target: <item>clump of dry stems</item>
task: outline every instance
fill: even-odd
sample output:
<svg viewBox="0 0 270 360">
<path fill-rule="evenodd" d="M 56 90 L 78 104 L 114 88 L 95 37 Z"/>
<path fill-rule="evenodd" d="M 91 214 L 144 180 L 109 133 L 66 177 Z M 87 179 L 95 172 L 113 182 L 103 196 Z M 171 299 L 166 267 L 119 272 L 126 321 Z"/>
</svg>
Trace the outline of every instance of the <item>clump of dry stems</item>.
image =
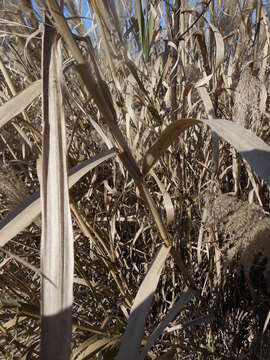
<svg viewBox="0 0 270 360">
<path fill-rule="evenodd" d="M 245 149 L 241 152 L 246 161 L 224 140 L 226 132 L 214 128 L 215 133 L 200 125 L 198 119 L 225 119 L 251 131 L 270 146 L 269 107 L 269 6 L 262 1 L 139 1 L 57 1 L 1 0 L 0 5 L 0 110 L 12 98 L 44 76 L 44 61 L 49 55 L 42 52 L 44 18 L 55 31 L 55 39 L 61 39 L 63 112 L 65 119 L 67 169 L 110 148 L 115 154 L 91 170 L 73 186 L 69 193 L 74 243 L 74 263 L 72 325 L 72 359 L 115 359 L 122 342 L 134 299 L 158 251 L 163 245 L 171 247 L 162 271 L 138 346 L 143 355 L 148 359 L 250 359 L 267 359 L 270 355 L 270 337 L 267 318 L 270 286 L 270 263 L 269 176 L 269 152 L 252 159 Z M 41 220 L 32 223 L 7 242 L 0 236 L 0 319 L 0 359 L 36 359 L 40 358 L 40 322 L 44 320 L 42 287 L 46 281 L 38 270 L 45 260 L 40 258 Z M 0 215 L 2 220 L 16 210 L 39 186 L 36 164 L 44 146 L 44 107 L 39 94 L 25 106 L 0 127 Z M 158 161 L 146 152 L 158 139 L 162 140 Z M 165 318 L 166 325 L 144 353 L 143 348 Z M 183 294 L 192 294 L 194 288 L 197 296 L 182 303 L 177 312 L 175 306 Z M 164 140 L 161 133 L 173 124 L 175 128 Z M 238 131 L 238 139 L 230 144 L 237 147 L 241 135 Z M 171 310 L 176 311 L 168 321 L 166 317 Z M 260 170 L 259 177 L 251 169 Z"/>
</svg>

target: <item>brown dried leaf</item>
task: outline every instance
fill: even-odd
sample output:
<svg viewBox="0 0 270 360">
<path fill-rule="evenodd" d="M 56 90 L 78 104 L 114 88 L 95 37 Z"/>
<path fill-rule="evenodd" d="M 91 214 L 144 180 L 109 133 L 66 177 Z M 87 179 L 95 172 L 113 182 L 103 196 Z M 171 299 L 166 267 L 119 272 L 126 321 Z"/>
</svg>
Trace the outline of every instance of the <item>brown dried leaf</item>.
<svg viewBox="0 0 270 360">
<path fill-rule="evenodd" d="M 160 157 L 177 138 L 181 134 L 190 127 L 200 123 L 207 125 L 222 138 L 227 141 L 245 158 L 257 175 L 269 185 L 270 185 L 270 167 L 265 164 L 270 164 L 270 146 L 269 146 L 253 133 L 237 124 L 224 119 L 198 119 L 190 118 L 188 119 L 182 119 L 175 122 L 168 126 L 163 132 L 159 138 L 147 152 L 144 157 L 142 169 L 143 169 L 143 175 L 147 174 Z"/>
</svg>

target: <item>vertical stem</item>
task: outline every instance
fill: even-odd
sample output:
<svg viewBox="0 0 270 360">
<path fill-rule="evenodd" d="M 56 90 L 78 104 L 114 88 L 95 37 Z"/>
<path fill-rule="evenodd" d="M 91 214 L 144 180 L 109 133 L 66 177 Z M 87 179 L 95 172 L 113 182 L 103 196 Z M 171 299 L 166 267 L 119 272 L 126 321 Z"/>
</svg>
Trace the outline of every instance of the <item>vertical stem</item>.
<svg viewBox="0 0 270 360">
<path fill-rule="evenodd" d="M 254 47 L 254 55 L 253 70 L 255 73 L 259 71 L 260 67 L 259 51 L 260 43 L 260 26 L 261 16 L 262 2 L 261 0 L 257 0 L 256 15 L 256 28 L 254 42 L 255 42 Z"/>
<path fill-rule="evenodd" d="M 176 121 L 177 119 L 177 115 L 176 111 L 177 105 L 177 74 L 178 66 L 176 66 L 173 72 L 171 77 L 172 81 L 171 103 L 172 109 L 172 121 Z M 179 40 L 177 40 L 177 35 L 180 29 L 179 28 L 180 12 L 181 4 L 181 0 L 175 0 L 174 11 L 174 21 L 173 36 L 173 40 L 178 50 Z M 176 51 L 172 50 L 173 51 L 172 55 L 173 59 L 173 66 L 176 64 L 178 55 Z"/>
</svg>

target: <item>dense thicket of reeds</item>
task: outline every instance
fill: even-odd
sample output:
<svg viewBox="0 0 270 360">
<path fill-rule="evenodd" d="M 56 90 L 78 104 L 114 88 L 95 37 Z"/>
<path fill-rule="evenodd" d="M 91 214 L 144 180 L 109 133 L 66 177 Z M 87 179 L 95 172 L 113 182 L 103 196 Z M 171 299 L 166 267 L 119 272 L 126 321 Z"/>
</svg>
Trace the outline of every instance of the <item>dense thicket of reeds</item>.
<svg viewBox="0 0 270 360">
<path fill-rule="evenodd" d="M 270 355 L 269 308 L 270 284 L 270 204 L 270 108 L 269 28 L 270 8 L 267 1 L 237 0 L 182 1 L 178 0 L 77 0 L 1 0 L 0 5 L 0 262 L 0 359 L 230 359 L 268 359 Z"/>
</svg>

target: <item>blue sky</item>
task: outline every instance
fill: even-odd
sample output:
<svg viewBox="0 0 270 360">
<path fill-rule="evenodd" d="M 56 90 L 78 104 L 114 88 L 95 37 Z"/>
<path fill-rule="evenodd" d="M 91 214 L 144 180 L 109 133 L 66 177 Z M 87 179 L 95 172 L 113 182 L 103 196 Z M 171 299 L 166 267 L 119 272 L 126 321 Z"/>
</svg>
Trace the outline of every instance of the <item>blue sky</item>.
<svg viewBox="0 0 270 360">
<path fill-rule="evenodd" d="M 81 3 L 82 3 L 82 15 L 83 17 L 87 17 L 88 9 L 88 4 L 87 0 L 83 0 Z M 33 7 L 36 11 L 39 16 L 40 19 L 42 19 L 42 14 L 40 13 L 35 1 L 36 0 L 31 0 Z M 91 26 L 91 22 L 90 18 L 84 18 L 83 21 L 85 24 L 86 28 L 89 28 L 90 24 Z M 66 8 L 64 12 L 64 13 L 66 17 L 69 17 L 70 15 Z M 189 4 L 192 6 L 194 4 L 195 0 L 189 0 Z M 172 5 L 173 5 L 174 1 L 175 0 L 168 0 L 166 1 Z M 164 16 L 165 14 L 165 4 L 163 1 L 163 6 Z M 74 4 L 77 4 L 81 2 L 79 1 L 73 0 Z M 143 6 L 144 8 L 145 6 L 145 0 L 142 0 Z M 134 9 L 134 6 L 135 0 L 132 0 L 133 6 Z M 117 0 L 113 0 L 115 1 L 116 4 L 117 2 Z M 162 26 L 165 24 L 161 24 Z M 131 0 L 127 0 L 130 1 L 132 1 Z"/>
<path fill-rule="evenodd" d="M 74 4 L 81 4 L 82 8 L 82 16 L 85 17 L 83 21 L 86 27 L 86 29 L 89 29 L 91 25 L 91 19 L 89 18 L 88 9 L 88 1 L 86 0 L 78 1 L 80 0 L 73 0 Z M 39 18 L 40 18 L 40 22 L 42 19 L 42 15 L 39 11 L 37 6 L 36 5 L 35 0 L 31 0 L 33 7 L 36 11 Z M 165 26 L 164 19 L 166 19 L 165 4 L 163 1 L 163 10 L 164 16 L 161 20 L 161 25 L 163 29 Z M 195 0 L 188 0 L 189 6 L 193 6 L 195 2 Z M 66 8 L 64 12 L 65 17 L 70 17 L 70 15 Z M 175 0 L 167 0 L 172 6 Z M 256 12 L 256 10 L 254 10 L 253 15 L 253 20 L 255 20 Z M 134 6 L 135 0 L 128 0 L 126 1 L 131 1 L 133 5 L 133 9 L 134 11 Z M 143 7 L 145 7 L 145 1 L 147 0 L 142 0 L 143 4 Z M 111 0 L 109 1 L 113 1 L 117 2 L 117 0 Z M 266 3 L 266 0 L 263 2 Z M 150 3 L 151 0 L 149 0 Z M 207 18 L 207 13 L 206 16 Z"/>
</svg>

